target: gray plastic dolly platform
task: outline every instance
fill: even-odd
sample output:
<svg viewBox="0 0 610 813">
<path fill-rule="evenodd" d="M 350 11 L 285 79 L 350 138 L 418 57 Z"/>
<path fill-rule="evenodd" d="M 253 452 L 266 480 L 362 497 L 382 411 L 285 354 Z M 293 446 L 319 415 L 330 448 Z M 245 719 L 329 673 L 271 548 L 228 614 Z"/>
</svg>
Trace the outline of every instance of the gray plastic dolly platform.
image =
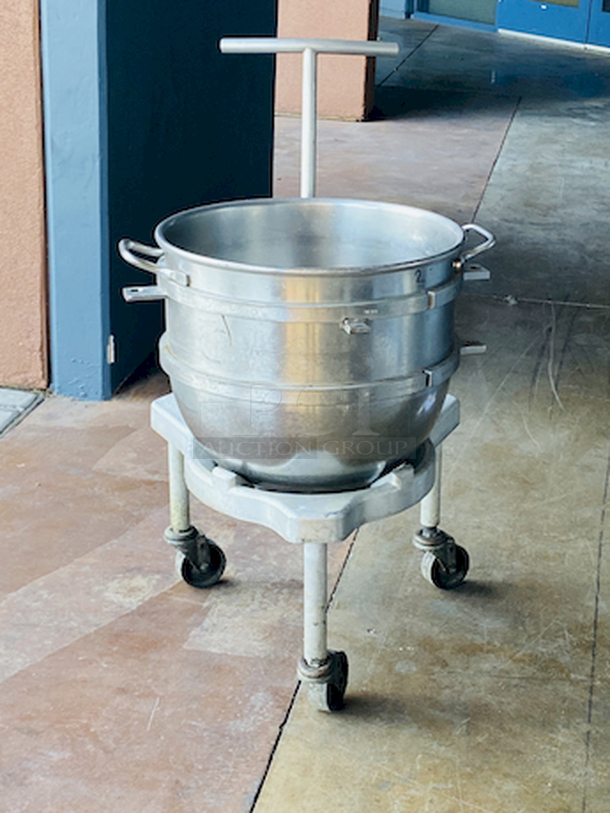
<svg viewBox="0 0 610 813">
<path fill-rule="evenodd" d="M 194 587 L 205 588 L 213 586 L 222 576 L 227 561 L 220 547 L 190 524 L 189 498 L 191 494 L 207 506 L 235 519 L 259 524 L 272 529 L 287 541 L 304 545 L 304 648 L 298 666 L 298 676 L 307 685 L 311 703 L 320 710 L 335 711 L 342 707 L 347 684 L 348 664 L 345 653 L 329 650 L 327 644 L 327 544 L 341 541 L 363 524 L 398 513 L 421 502 L 421 528 L 413 543 L 423 551 L 422 572 L 434 586 L 447 589 L 462 583 L 468 569 L 468 554 L 438 527 L 440 516 L 440 444 L 459 425 L 459 401 L 448 395 L 440 415 L 416 465 L 402 464 L 367 487 L 351 491 L 322 494 L 283 493 L 255 487 L 242 477 L 217 465 L 202 455 L 198 444 L 182 418 L 174 396 L 170 394 L 155 400 L 151 408 L 151 427 L 168 442 L 169 460 L 170 525 L 165 534 L 166 540 L 176 548 L 180 571 L 185 581 Z"/>
</svg>

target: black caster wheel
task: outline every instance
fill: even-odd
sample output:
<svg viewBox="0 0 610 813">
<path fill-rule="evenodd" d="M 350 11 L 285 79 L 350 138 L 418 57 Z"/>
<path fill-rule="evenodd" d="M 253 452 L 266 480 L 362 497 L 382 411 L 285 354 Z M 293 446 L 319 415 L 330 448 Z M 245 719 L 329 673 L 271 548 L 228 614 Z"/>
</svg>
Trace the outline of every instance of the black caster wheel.
<svg viewBox="0 0 610 813">
<path fill-rule="evenodd" d="M 331 651 L 329 654 L 331 658 L 330 672 L 327 679 L 323 682 L 311 682 L 308 686 L 308 697 L 313 708 L 320 711 L 333 712 L 340 711 L 344 706 L 344 698 L 348 681 L 348 661 L 346 653 L 341 651 Z"/>
<path fill-rule="evenodd" d="M 226 557 L 221 548 L 212 541 L 207 540 L 204 551 L 206 560 L 199 567 L 179 551 L 176 557 L 176 568 L 179 574 L 187 584 L 196 588 L 203 589 L 212 587 L 222 578 L 226 564 Z"/>
<path fill-rule="evenodd" d="M 446 590 L 454 588 L 463 583 L 469 569 L 469 556 L 466 550 L 459 545 L 455 545 L 455 552 L 456 566 L 450 570 L 441 559 L 431 552 L 425 552 L 421 562 L 421 568 L 423 577 L 437 588 Z"/>
</svg>

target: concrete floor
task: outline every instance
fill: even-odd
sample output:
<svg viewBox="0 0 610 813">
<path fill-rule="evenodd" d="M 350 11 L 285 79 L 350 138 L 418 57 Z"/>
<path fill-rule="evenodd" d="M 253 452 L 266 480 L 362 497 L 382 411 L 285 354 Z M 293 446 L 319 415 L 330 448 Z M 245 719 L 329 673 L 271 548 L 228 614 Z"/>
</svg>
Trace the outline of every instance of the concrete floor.
<svg viewBox="0 0 610 813">
<path fill-rule="evenodd" d="M 329 614 L 331 645 L 350 654 L 350 682 L 345 710 L 334 716 L 313 711 L 295 682 L 294 665 L 300 649 L 301 567 L 299 551 L 260 527 L 242 525 L 196 505 L 195 522 L 222 545 L 229 559 L 225 579 L 211 591 L 193 591 L 174 574 L 172 553 L 161 537 L 168 520 L 164 443 L 147 427 L 149 402 L 167 389 L 163 375 L 153 374 L 106 404 L 86 404 L 51 397 L 0 440 L 0 618 L 0 809 L 16 813 L 149 813 L 322 811 L 423 813 L 606 813 L 610 808 L 610 578 L 608 494 L 610 447 L 610 301 L 606 239 L 610 182 L 607 139 L 610 110 L 610 56 L 504 36 L 385 19 L 383 36 L 402 43 L 400 59 L 380 64 L 376 115 L 371 123 L 320 122 L 319 194 L 391 200 L 432 209 L 464 223 L 473 219 L 497 233 L 498 247 L 484 257 L 494 280 L 473 286 L 460 299 L 457 321 L 460 338 L 487 343 L 487 354 L 465 357 L 450 389 L 462 403 L 462 423 L 445 444 L 443 527 L 471 552 L 469 581 L 453 592 L 440 592 L 424 581 L 410 539 L 419 522 L 417 508 L 367 527 L 331 551 L 332 582 L 338 581 Z M 276 194 L 295 194 L 298 121 L 282 118 L 277 125 Z"/>
</svg>

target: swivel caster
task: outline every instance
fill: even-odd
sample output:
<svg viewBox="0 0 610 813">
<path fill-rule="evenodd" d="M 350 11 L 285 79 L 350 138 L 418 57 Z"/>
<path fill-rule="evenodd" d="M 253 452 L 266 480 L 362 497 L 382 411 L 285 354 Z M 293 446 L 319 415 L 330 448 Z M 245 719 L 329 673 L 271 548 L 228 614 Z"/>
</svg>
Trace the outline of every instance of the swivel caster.
<svg viewBox="0 0 610 813">
<path fill-rule="evenodd" d="M 307 684 L 308 698 L 312 708 L 320 711 L 331 712 L 340 711 L 344 706 L 344 698 L 348 680 L 348 661 L 345 651 L 329 651 L 329 662 L 322 667 L 323 673 L 312 677 L 314 671 L 302 662 L 299 666 L 299 676 Z"/>
<path fill-rule="evenodd" d="M 198 554 L 199 563 L 195 564 L 190 558 L 179 550 L 176 555 L 176 570 L 186 583 L 195 588 L 203 589 L 212 587 L 221 579 L 226 565 L 226 556 L 220 547 L 212 541 L 202 536 L 203 544 L 199 541 Z"/>
<path fill-rule="evenodd" d="M 454 588 L 463 583 L 469 568 L 469 555 L 465 549 L 453 543 L 454 553 L 452 557 L 453 561 L 448 561 L 448 557 L 442 557 L 431 551 L 424 552 L 421 563 L 421 571 L 424 578 L 437 588 L 448 590 Z"/>
</svg>

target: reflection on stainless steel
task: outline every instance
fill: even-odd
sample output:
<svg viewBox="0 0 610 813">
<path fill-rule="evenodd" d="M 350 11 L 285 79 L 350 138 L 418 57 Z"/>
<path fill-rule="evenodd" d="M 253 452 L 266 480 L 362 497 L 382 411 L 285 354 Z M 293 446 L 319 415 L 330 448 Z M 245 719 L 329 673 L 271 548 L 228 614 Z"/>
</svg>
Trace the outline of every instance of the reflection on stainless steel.
<svg viewBox="0 0 610 813">
<path fill-rule="evenodd" d="M 485 238 L 481 251 L 493 245 L 493 238 L 477 226 L 461 226 L 437 214 L 401 205 L 368 201 L 312 198 L 246 200 L 205 206 L 170 216 L 157 227 L 154 237 L 163 253 L 156 262 L 141 259 L 138 264 L 156 272 L 158 295 L 166 299 L 166 332 L 160 341 L 160 358 L 188 426 L 198 440 L 200 453 L 266 487 L 303 491 L 352 489 L 370 483 L 388 466 L 414 456 L 435 422 L 459 359 L 454 343 L 454 301 L 460 289 L 466 231 L 473 229 Z M 142 246 L 142 254 L 155 257 L 156 251 Z M 134 254 L 124 249 L 123 256 L 133 262 Z"/>
</svg>

